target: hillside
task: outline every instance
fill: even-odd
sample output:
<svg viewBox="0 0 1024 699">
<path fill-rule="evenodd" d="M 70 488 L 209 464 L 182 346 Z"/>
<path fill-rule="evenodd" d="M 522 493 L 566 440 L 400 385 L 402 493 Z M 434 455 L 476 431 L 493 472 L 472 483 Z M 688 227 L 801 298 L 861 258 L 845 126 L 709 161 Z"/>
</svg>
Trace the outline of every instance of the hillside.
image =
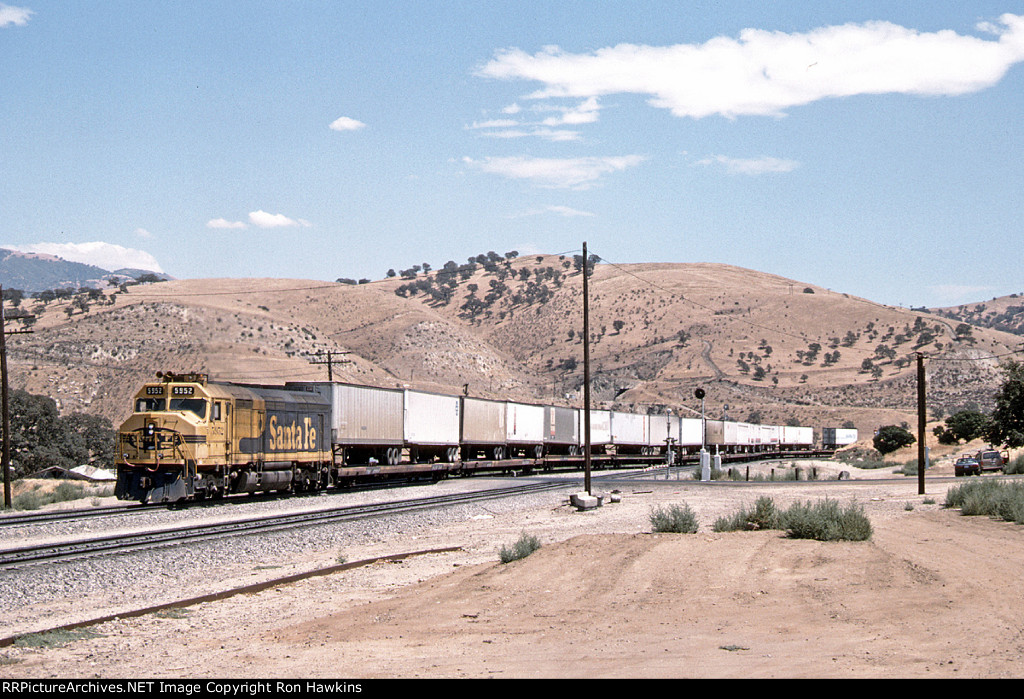
<svg viewBox="0 0 1024 699">
<path fill-rule="evenodd" d="M 532 401 L 580 403 L 582 374 L 582 277 L 570 258 L 531 256 L 355 285 L 298 280 L 263 279 L 177 280 L 106 291 L 106 303 L 94 303 L 84 312 L 68 309 L 66 300 L 23 304 L 38 316 L 32 334 L 10 337 L 11 386 L 53 396 L 64 411 L 85 410 L 119 421 L 126 416 L 133 391 L 158 370 L 209 372 L 216 379 L 272 384 L 291 379 L 327 379 L 326 352 L 332 352 L 334 379 L 375 385 L 412 387 Z M 1017 347 L 1018 336 L 975 326 L 967 339 L 954 322 L 934 314 L 886 306 L 773 275 L 717 264 L 649 264 L 596 266 L 591 282 L 591 345 L 593 398 L 600 405 L 692 411 L 700 407 L 692 395 L 697 385 L 706 388 L 708 416 L 836 426 L 851 420 L 865 435 L 881 424 L 916 420 L 915 352 L 937 358 L 928 362 L 928 401 L 934 415 L 943 415 L 969 405 L 987 407 L 1000 379 L 996 360 L 985 358 Z"/>
<path fill-rule="evenodd" d="M 990 301 L 945 308 L 935 309 L 935 313 L 949 319 L 980 327 L 998 330 L 1018 335 L 1024 335 L 1024 298 L 1019 294 L 1012 294 L 1008 296 L 994 298 Z"/>
</svg>

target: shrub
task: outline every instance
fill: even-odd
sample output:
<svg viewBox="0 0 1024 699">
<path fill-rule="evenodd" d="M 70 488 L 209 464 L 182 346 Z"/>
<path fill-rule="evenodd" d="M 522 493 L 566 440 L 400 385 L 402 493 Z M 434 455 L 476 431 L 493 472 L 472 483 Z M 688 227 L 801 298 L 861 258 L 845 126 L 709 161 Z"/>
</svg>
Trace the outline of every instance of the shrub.
<svg viewBox="0 0 1024 699">
<path fill-rule="evenodd" d="M 676 533 L 696 533 L 699 525 L 692 510 L 685 503 L 681 505 L 671 505 L 665 508 L 658 507 L 649 514 L 653 532 Z"/>
<path fill-rule="evenodd" d="M 28 634 L 17 638 L 14 643 L 15 647 L 30 648 L 58 648 L 75 641 L 94 638 L 100 638 L 104 635 L 90 629 L 84 628 L 71 630 L 59 629 Z"/>
<path fill-rule="evenodd" d="M 780 529 L 781 516 L 773 500 L 765 495 L 758 498 L 752 511 L 748 511 L 744 506 L 738 512 L 730 517 L 719 517 L 713 525 L 713 531 L 718 532 L 767 529 Z"/>
<path fill-rule="evenodd" d="M 895 468 L 893 472 L 895 474 L 901 474 L 905 476 L 918 476 L 918 468 L 919 462 L 917 459 L 913 459 L 908 461 L 900 467 Z"/>
<path fill-rule="evenodd" d="M 48 493 L 43 493 L 38 485 L 32 490 L 24 492 L 14 497 L 12 503 L 13 510 L 35 510 L 45 505 L 49 504 L 81 499 L 88 496 L 85 486 L 79 483 L 63 482 Z M 112 494 L 112 487 L 96 490 L 95 495 L 103 496 Z"/>
<path fill-rule="evenodd" d="M 908 431 L 903 427 L 892 425 L 880 427 L 877 434 L 873 439 L 873 446 L 883 455 L 887 454 L 914 443 L 917 439 Z"/>
<path fill-rule="evenodd" d="M 528 535 L 524 532 L 516 543 L 510 548 L 503 546 L 499 551 L 499 556 L 502 564 L 522 559 L 539 549 L 541 545 L 537 537 Z"/>
<path fill-rule="evenodd" d="M 826 541 L 842 540 L 859 541 L 870 539 L 872 534 L 872 527 L 861 506 L 852 503 L 845 508 L 841 508 L 837 502 L 827 499 L 818 503 L 794 504 L 784 513 L 783 522 L 788 536 L 792 538 L 805 538 Z"/>
<path fill-rule="evenodd" d="M 863 508 L 854 504 L 841 509 L 837 502 L 827 500 L 817 503 L 797 503 L 780 512 L 772 499 L 764 496 L 757 500 L 752 511 L 743 508 L 736 514 L 716 520 L 712 530 L 719 532 L 764 529 L 784 529 L 790 538 L 808 538 L 822 541 L 843 540 L 858 541 L 870 539 L 873 531 L 870 522 L 863 512 Z"/>
<path fill-rule="evenodd" d="M 1024 454 L 1021 454 L 1012 461 L 1004 465 L 1004 473 L 1009 474 L 1024 474 Z"/>
<path fill-rule="evenodd" d="M 1024 481 L 1010 481 L 982 480 L 964 483 L 948 490 L 945 503 L 947 508 L 960 508 L 963 515 L 968 516 L 985 515 L 1024 525 Z"/>
</svg>

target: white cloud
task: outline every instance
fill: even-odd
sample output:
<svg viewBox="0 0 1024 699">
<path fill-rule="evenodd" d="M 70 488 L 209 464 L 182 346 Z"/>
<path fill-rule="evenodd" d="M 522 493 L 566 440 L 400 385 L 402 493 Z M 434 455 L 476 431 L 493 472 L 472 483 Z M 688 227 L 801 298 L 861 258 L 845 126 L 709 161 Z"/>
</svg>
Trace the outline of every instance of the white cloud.
<svg viewBox="0 0 1024 699">
<path fill-rule="evenodd" d="M 34 13 L 31 9 L 11 6 L 0 3 L 0 28 L 5 27 L 10 25 L 25 26 L 30 18 Z"/>
<path fill-rule="evenodd" d="M 578 105 L 564 106 L 546 103 L 533 106 L 530 111 L 536 113 L 546 113 L 555 112 L 556 116 L 545 117 L 540 121 L 522 121 L 506 118 L 474 122 L 468 129 L 481 131 L 482 136 L 502 139 L 535 137 L 554 142 L 561 142 L 579 140 L 580 136 L 578 131 L 554 127 L 571 126 L 597 122 L 599 114 L 599 106 L 596 98 L 588 98 Z M 503 109 L 502 113 L 508 115 L 520 114 L 522 110 L 517 104 Z"/>
<path fill-rule="evenodd" d="M 490 138 L 510 139 L 517 138 L 538 137 L 549 141 L 556 142 L 574 141 L 580 139 L 580 132 L 568 130 L 531 127 L 525 128 L 504 128 L 500 130 L 482 132 L 481 135 Z"/>
<path fill-rule="evenodd" d="M 583 211 L 571 208 L 572 207 L 557 205 L 554 205 L 546 207 L 547 211 L 558 214 L 565 217 L 593 217 L 595 214 L 591 212 Z"/>
<path fill-rule="evenodd" d="M 482 160 L 474 160 L 467 157 L 463 159 L 465 163 L 482 171 L 515 179 L 527 180 L 542 187 L 559 188 L 585 189 L 594 185 L 602 176 L 638 165 L 646 159 L 642 156 L 634 155 L 612 157 L 552 158 L 538 158 L 518 156 L 510 157 L 489 157 Z"/>
<path fill-rule="evenodd" d="M 494 119 L 480 122 L 475 122 L 468 127 L 466 127 L 472 130 L 483 129 L 504 128 L 515 127 L 519 125 L 519 122 L 511 119 Z"/>
<path fill-rule="evenodd" d="M 230 221 L 223 218 L 216 218 L 207 222 L 206 227 L 214 229 L 244 229 L 247 227 L 245 223 L 240 221 Z"/>
<path fill-rule="evenodd" d="M 273 214 L 260 210 L 248 213 L 248 223 L 241 221 L 233 221 L 223 218 L 210 219 L 206 224 L 207 228 L 228 230 L 235 229 L 239 230 L 248 228 L 249 223 L 260 228 L 303 227 L 311 227 L 311 223 L 304 219 L 293 219 L 281 214 Z"/>
<path fill-rule="evenodd" d="M 292 219 L 282 214 L 272 214 L 259 210 L 254 212 L 249 213 L 248 217 L 250 222 L 254 225 L 261 228 L 272 228 L 302 226 L 306 227 L 310 226 L 309 222 L 302 219 Z"/>
<path fill-rule="evenodd" d="M 546 126 L 577 125 L 597 122 L 599 115 L 599 107 L 597 98 L 591 97 L 574 107 L 566 107 L 546 105 L 535 107 L 535 111 L 553 111 L 558 112 L 559 116 L 546 118 L 542 123 Z"/>
<path fill-rule="evenodd" d="M 556 214 L 565 217 L 594 217 L 595 213 L 574 209 L 568 206 L 556 205 L 551 205 L 538 209 L 532 209 L 516 215 L 511 218 L 520 218 L 548 214 Z"/>
<path fill-rule="evenodd" d="M 337 119 L 330 124 L 329 128 L 338 131 L 353 131 L 361 129 L 366 126 L 363 122 L 344 116 Z"/>
<path fill-rule="evenodd" d="M 135 232 L 138 237 L 146 239 L 150 239 L 153 238 L 153 234 L 145 228 L 137 228 Z"/>
<path fill-rule="evenodd" d="M 786 109 L 823 99 L 868 94 L 958 95 L 981 90 L 997 83 L 1012 65 L 1024 60 L 1024 17 L 1004 13 L 998 23 L 979 24 L 980 30 L 997 35 L 996 41 L 960 35 L 951 30 L 923 33 L 886 22 L 832 26 L 794 34 L 751 29 L 741 31 L 738 38 L 716 37 L 704 43 L 660 47 L 624 44 L 575 55 L 550 46 L 533 55 L 518 49 L 501 50 L 476 74 L 497 79 L 537 81 L 543 85 L 529 99 L 592 98 L 619 93 L 648 95 L 651 106 L 668 109 L 676 116 L 697 118 L 717 114 L 731 118 L 741 115 L 783 115 Z"/>
<path fill-rule="evenodd" d="M 700 165 L 707 165 L 718 164 L 723 165 L 730 174 L 737 174 L 755 176 L 770 173 L 783 173 L 792 171 L 798 167 L 799 163 L 795 161 L 769 157 L 765 157 L 749 159 L 734 158 L 723 155 L 717 155 L 696 162 Z"/>
<path fill-rule="evenodd" d="M 163 271 L 153 256 L 146 252 L 103 242 L 98 241 L 78 244 L 74 243 L 42 243 L 8 247 L 25 252 L 53 255 L 68 261 L 92 265 L 111 271 L 123 268 L 136 268 L 162 273 Z"/>
</svg>

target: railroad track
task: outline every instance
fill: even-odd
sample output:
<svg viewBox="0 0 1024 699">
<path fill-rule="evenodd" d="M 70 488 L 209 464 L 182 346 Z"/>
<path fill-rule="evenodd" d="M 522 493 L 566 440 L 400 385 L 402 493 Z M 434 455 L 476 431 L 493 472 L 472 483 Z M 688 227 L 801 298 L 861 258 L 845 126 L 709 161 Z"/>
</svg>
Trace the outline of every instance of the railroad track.
<svg viewBox="0 0 1024 699">
<path fill-rule="evenodd" d="M 469 503 L 572 487 L 577 484 L 561 481 L 550 481 L 477 491 L 415 499 L 343 507 L 311 512 L 255 517 L 210 524 L 189 524 L 186 529 L 166 529 L 129 533 L 18 547 L 0 550 L 0 569 L 85 558 L 228 537 L 270 532 L 293 528 L 335 523 Z"/>
<path fill-rule="evenodd" d="M 132 504 L 128 505 L 100 507 L 85 509 L 74 509 L 24 513 L 5 515 L 0 516 L 0 527 L 13 526 L 24 526 L 51 522 L 130 514 L 161 509 L 167 509 L 167 505 L 151 505 Z"/>
<path fill-rule="evenodd" d="M 131 504 L 92 508 L 11 514 L 0 514 L 0 528 L 31 525 L 51 522 L 136 514 L 172 508 L 176 505 L 167 503 L 151 504 Z M 631 456 L 623 457 L 594 455 L 595 469 L 624 468 L 663 467 L 663 457 L 643 457 Z M 830 456 L 833 452 L 829 451 L 795 452 L 776 453 L 722 454 L 723 463 L 776 459 L 819 458 Z M 293 496 L 289 493 L 263 493 L 246 496 L 233 496 L 223 499 L 186 503 L 188 508 L 231 506 L 241 501 L 253 502 L 257 499 L 274 499 Z M 356 484 L 343 490 L 329 489 L 317 494 L 326 494 L 370 490 L 400 486 L 406 481 L 398 479 L 389 482 Z M 563 472 L 570 473 L 582 470 L 583 457 L 545 457 L 542 464 L 548 467 L 567 466 L 574 467 Z M 678 465 L 683 468 L 696 466 L 698 456 L 688 455 L 679 459 Z M 536 465 L 533 461 L 528 462 L 510 461 L 510 468 L 525 463 Z"/>
</svg>

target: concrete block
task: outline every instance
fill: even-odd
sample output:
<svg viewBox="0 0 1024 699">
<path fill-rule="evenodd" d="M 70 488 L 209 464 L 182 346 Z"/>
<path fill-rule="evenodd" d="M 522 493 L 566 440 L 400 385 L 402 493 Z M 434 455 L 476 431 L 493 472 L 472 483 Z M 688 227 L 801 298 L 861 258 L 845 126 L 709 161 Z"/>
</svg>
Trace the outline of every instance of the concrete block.
<svg viewBox="0 0 1024 699">
<path fill-rule="evenodd" d="M 583 492 L 579 493 L 575 493 L 570 496 L 570 500 L 573 506 L 580 510 L 584 510 L 596 508 L 601 506 L 601 498 Z"/>
</svg>

